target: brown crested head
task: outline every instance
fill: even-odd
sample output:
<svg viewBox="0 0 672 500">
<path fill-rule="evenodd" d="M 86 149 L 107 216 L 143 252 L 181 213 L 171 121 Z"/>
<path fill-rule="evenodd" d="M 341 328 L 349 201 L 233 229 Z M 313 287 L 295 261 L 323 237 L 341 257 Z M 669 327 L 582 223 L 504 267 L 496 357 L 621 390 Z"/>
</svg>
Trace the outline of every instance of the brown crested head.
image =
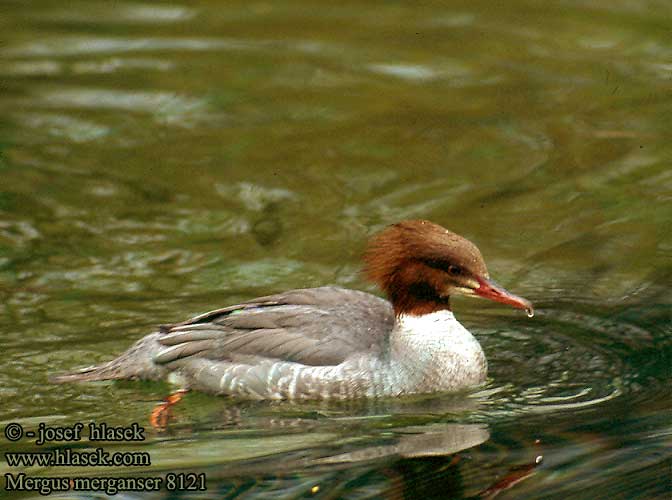
<svg viewBox="0 0 672 500">
<path fill-rule="evenodd" d="M 529 302 L 506 291 L 490 280 L 486 265 L 478 248 L 468 240 L 434 223 L 423 220 L 407 220 L 390 226 L 371 239 L 364 256 L 364 274 L 385 292 L 393 305 L 396 315 L 405 314 L 420 315 L 450 308 L 450 295 L 458 294 L 483 297 L 527 310 L 530 315 L 533 309 Z"/>
</svg>

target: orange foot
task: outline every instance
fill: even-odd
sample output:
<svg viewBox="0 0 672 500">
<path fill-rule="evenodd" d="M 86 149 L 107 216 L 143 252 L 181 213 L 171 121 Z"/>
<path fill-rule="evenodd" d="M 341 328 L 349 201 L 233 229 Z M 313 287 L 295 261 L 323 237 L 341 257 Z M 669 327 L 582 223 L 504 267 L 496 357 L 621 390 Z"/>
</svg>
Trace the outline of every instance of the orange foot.
<svg viewBox="0 0 672 500">
<path fill-rule="evenodd" d="M 171 407 L 177 404 L 188 391 L 188 389 L 181 389 L 166 397 L 163 402 L 158 404 L 153 410 L 150 417 L 150 423 L 153 428 L 159 431 L 163 431 L 166 429 L 171 416 Z"/>
</svg>

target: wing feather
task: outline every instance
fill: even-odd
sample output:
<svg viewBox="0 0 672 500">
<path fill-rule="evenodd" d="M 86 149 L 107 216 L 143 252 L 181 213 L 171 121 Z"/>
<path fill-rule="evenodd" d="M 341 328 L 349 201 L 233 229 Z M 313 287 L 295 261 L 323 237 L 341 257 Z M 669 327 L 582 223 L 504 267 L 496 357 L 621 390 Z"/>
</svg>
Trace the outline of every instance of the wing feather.
<svg viewBox="0 0 672 500">
<path fill-rule="evenodd" d="M 154 358 L 155 363 L 164 364 L 194 356 L 221 361 L 229 361 L 242 355 L 295 362 L 310 365 L 337 365 L 353 354 L 381 351 L 393 324 L 393 310 L 388 302 L 371 294 L 334 287 L 322 287 L 291 291 L 212 311 L 178 324 L 162 326 L 159 342 L 164 347 Z"/>
</svg>

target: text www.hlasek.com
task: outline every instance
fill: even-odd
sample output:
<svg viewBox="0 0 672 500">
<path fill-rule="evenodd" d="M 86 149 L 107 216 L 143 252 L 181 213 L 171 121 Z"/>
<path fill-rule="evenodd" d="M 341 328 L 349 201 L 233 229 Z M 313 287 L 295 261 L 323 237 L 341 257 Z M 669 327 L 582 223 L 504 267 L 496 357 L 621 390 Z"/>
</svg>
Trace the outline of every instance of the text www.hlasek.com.
<svg viewBox="0 0 672 500">
<path fill-rule="evenodd" d="M 5 453 L 6 462 L 11 467 L 54 466 L 151 466 L 151 459 L 148 452 L 116 452 L 111 454 L 98 447 L 94 451 L 77 451 L 70 449 L 58 449 L 48 452 L 25 452 Z"/>
</svg>

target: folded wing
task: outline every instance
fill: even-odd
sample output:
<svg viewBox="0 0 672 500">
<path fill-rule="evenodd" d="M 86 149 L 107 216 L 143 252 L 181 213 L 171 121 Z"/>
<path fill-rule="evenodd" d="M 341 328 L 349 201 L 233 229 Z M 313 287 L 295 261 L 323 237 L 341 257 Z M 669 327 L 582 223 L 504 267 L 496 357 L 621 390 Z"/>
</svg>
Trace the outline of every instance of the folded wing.
<svg viewBox="0 0 672 500">
<path fill-rule="evenodd" d="M 213 360 L 245 363 L 252 358 L 263 358 L 289 361 L 315 366 L 336 365 L 353 355 L 379 352 L 384 348 L 387 337 L 393 326 L 393 312 L 389 302 L 368 293 L 333 287 L 295 290 L 254 300 L 207 313 L 178 324 L 162 326 L 159 341 L 162 347 L 153 359 L 155 363 L 163 365 L 191 357 L 199 357 Z"/>
</svg>

